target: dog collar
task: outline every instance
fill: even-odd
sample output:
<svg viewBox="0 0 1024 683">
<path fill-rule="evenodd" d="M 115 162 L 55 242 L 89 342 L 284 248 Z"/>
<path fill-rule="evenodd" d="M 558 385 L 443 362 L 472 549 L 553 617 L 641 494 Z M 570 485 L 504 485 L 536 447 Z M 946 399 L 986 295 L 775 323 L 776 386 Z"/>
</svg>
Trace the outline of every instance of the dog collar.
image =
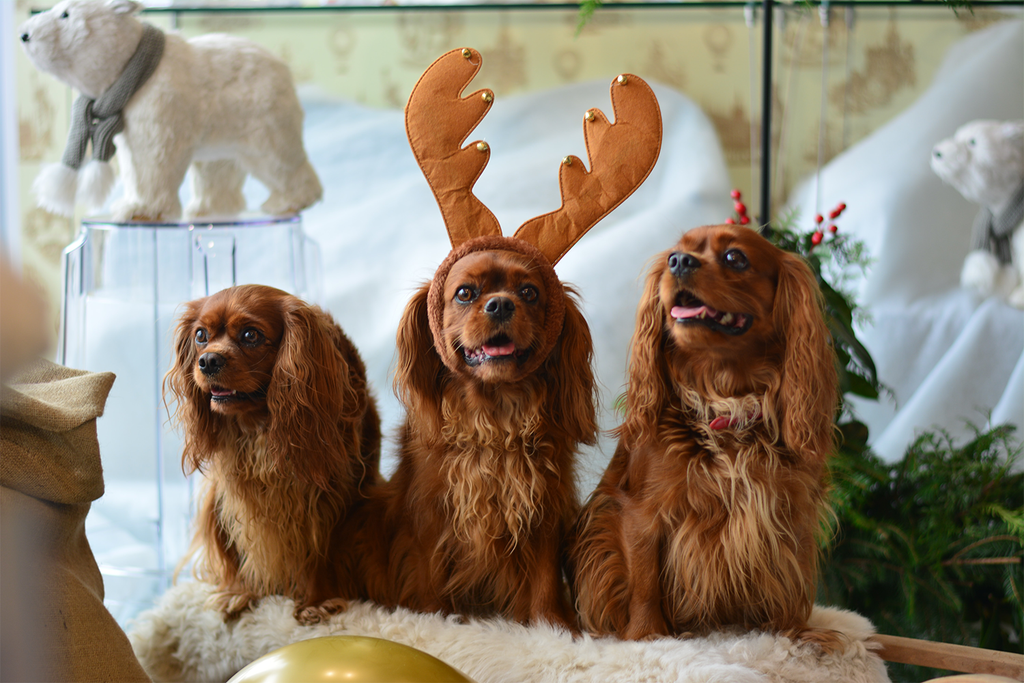
<svg viewBox="0 0 1024 683">
<path fill-rule="evenodd" d="M 713 430 L 717 431 L 736 428 L 744 426 L 760 417 L 760 411 L 756 409 L 743 416 L 733 416 L 729 417 L 723 416 L 719 416 L 715 418 L 709 423 L 709 427 Z"/>
</svg>

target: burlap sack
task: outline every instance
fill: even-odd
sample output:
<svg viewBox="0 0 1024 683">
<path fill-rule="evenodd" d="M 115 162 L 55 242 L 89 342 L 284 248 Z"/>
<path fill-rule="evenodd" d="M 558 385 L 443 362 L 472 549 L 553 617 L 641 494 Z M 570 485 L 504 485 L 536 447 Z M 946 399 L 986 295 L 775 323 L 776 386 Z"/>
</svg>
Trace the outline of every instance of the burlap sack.
<svg viewBox="0 0 1024 683">
<path fill-rule="evenodd" d="M 0 630 L 0 676 L 3 680 L 88 681 L 149 681 L 122 630 L 103 605 L 103 582 L 85 534 L 85 518 L 92 502 L 104 492 L 95 420 L 101 414 L 115 375 L 74 370 L 40 360 L 22 371 L 0 390 L 0 516 L 3 526 L 0 536 L 0 591 L 2 623 Z"/>
</svg>

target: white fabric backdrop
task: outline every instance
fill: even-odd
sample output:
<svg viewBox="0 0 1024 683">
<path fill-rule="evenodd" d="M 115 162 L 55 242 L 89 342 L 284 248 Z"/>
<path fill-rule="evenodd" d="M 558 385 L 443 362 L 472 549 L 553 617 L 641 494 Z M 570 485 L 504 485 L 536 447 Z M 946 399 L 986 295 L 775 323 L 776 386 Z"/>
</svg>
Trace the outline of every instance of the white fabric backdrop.
<svg viewBox="0 0 1024 683">
<path fill-rule="evenodd" d="M 977 119 L 1018 119 L 1024 117 L 1024 22 L 1019 15 L 970 35 L 951 48 L 928 90 L 899 116 L 830 162 L 821 173 L 823 209 L 845 200 L 849 208 L 838 221 L 840 229 L 864 240 L 874 263 L 859 284 L 859 299 L 873 320 L 858 331 L 877 364 L 880 379 L 892 390 L 892 399 L 853 402 L 859 417 L 870 427 L 872 448 L 887 461 L 898 460 L 919 432 L 938 426 L 961 438 L 970 435 L 969 423 L 979 427 L 1008 423 L 1017 424 L 1019 439 L 1024 417 L 1024 313 L 996 299 L 984 299 L 959 288 L 959 272 L 969 247 L 972 220 L 979 209 L 932 173 L 929 162 L 932 146 L 966 122 Z M 807 230 L 816 211 L 814 179 L 795 192 L 793 202 Z"/>
</svg>

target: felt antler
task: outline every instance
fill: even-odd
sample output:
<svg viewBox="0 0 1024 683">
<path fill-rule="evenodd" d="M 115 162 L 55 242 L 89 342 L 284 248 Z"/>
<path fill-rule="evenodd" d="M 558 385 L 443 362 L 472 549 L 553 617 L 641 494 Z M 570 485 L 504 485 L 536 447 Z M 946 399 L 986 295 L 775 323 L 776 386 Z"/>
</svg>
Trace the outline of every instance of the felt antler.
<svg viewBox="0 0 1024 683">
<path fill-rule="evenodd" d="M 638 77 L 623 73 L 611 85 L 611 96 L 615 120 L 613 125 L 598 108 L 589 110 L 585 114 L 584 132 L 588 156 L 591 166 L 589 173 L 577 156 L 568 156 L 563 161 L 559 176 L 562 205 L 558 210 L 530 219 L 516 231 L 515 237 L 531 242 L 554 264 L 592 227 L 620 204 L 642 184 L 653 168 L 659 155 L 662 133 L 660 109 L 654 94 L 648 85 Z"/>
<path fill-rule="evenodd" d="M 610 88 L 616 123 L 612 124 L 599 109 L 590 109 L 585 116 L 585 138 L 591 171 L 575 156 L 565 157 L 559 176 L 562 204 L 559 209 L 527 221 L 515 232 L 515 237 L 535 246 L 553 266 L 589 229 L 626 199 L 648 176 L 659 156 L 662 132 L 660 109 L 652 89 L 639 77 L 626 74 L 618 77 Z M 489 159 L 489 147 L 481 141 L 462 148 L 463 143 L 489 110 L 494 95 L 488 90 L 479 90 L 464 98 L 460 95 L 479 70 L 483 61 L 477 51 L 466 48 L 445 53 L 428 68 L 414 88 L 406 108 L 406 129 L 414 154 L 431 187 L 443 215 L 453 249 L 473 238 L 502 233 L 496 217 L 472 194 L 472 188 Z"/>
<path fill-rule="evenodd" d="M 465 98 L 460 95 L 482 66 L 482 59 L 477 51 L 465 48 L 450 51 L 436 60 L 421 77 L 411 93 L 405 112 L 406 131 L 415 157 L 430 185 L 442 213 L 453 248 L 479 235 L 501 235 L 499 223 L 491 211 L 472 194 L 472 188 L 489 159 L 489 147 L 482 141 L 463 148 L 462 144 L 488 112 L 494 95 L 488 90 L 480 90 Z"/>
</svg>

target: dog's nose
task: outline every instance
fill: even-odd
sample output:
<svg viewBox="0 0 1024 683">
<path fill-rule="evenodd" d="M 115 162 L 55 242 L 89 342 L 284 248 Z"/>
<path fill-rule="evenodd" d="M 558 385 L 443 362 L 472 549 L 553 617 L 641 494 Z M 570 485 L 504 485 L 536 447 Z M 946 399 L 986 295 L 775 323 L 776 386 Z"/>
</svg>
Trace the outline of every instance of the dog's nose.
<svg viewBox="0 0 1024 683">
<path fill-rule="evenodd" d="M 30 33 L 26 32 L 20 35 L 20 37 L 21 41 L 26 43 L 29 42 L 30 38 L 29 34 Z"/>
<path fill-rule="evenodd" d="M 511 318 L 515 311 L 515 305 L 514 301 L 507 297 L 493 297 L 485 303 L 484 310 L 487 315 L 498 322 L 503 322 Z"/>
<path fill-rule="evenodd" d="M 668 256 L 668 267 L 670 272 L 675 276 L 680 277 L 687 274 L 700 267 L 701 263 L 695 256 L 684 253 L 674 252 Z"/>
<path fill-rule="evenodd" d="M 222 369 L 226 362 L 224 357 L 217 353 L 210 352 L 202 354 L 199 358 L 198 363 L 201 372 L 205 375 L 215 375 Z"/>
</svg>

